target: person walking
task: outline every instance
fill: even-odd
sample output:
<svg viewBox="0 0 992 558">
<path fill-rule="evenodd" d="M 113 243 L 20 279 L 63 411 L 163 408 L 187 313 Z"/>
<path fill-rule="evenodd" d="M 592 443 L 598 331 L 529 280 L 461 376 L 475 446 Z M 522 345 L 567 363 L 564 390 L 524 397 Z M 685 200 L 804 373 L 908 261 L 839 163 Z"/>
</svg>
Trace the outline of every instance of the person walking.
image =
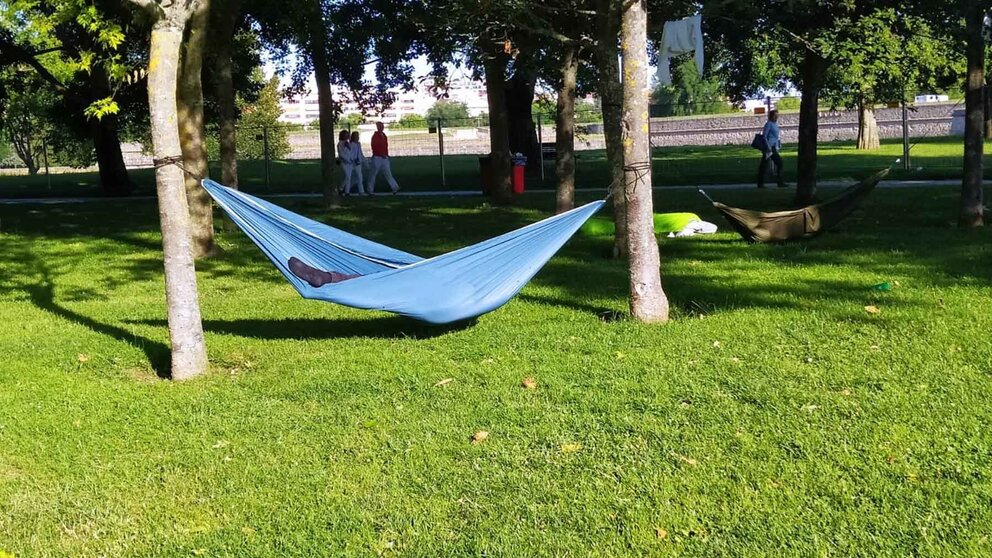
<svg viewBox="0 0 992 558">
<path fill-rule="evenodd" d="M 768 120 L 763 127 L 762 134 L 765 144 L 765 148 L 762 152 L 762 159 L 759 166 L 757 188 L 765 188 L 765 177 L 767 170 L 769 160 L 774 164 L 776 172 L 778 187 L 782 188 L 786 187 L 782 175 L 782 169 L 783 163 L 780 154 L 781 149 L 780 128 L 778 124 L 778 110 L 770 110 L 768 116 Z"/>
<path fill-rule="evenodd" d="M 364 187 L 363 168 L 369 168 L 368 160 L 365 158 L 360 141 L 360 136 L 358 130 L 351 133 L 350 141 L 350 145 L 352 152 L 352 159 L 354 166 L 352 170 L 354 182 L 357 186 L 358 193 L 362 195 L 371 195 L 371 192 L 367 192 Z"/>
<path fill-rule="evenodd" d="M 376 123 L 377 130 L 373 135 L 371 140 L 372 160 L 372 166 L 369 181 L 367 186 L 367 190 L 370 194 L 374 193 L 376 179 L 379 172 L 383 172 L 390 187 L 393 194 L 396 194 L 400 189 L 391 172 L 388 150 L 388 139 L 384 131 L 384 125 L 381 121 Z"/>
<path fill-rule="evenodd" d="M 346 196 L 350 195 L 352 179 L 352 175 L 354 167 L 353 154 L 349 140 L 350 136 L 348 131 L 343 129 L 339 133 L 339 141 L 336 146 L 339 160 L 343 173 L 343 179 L 340 191 L 342 195 Z"/>
</svg>

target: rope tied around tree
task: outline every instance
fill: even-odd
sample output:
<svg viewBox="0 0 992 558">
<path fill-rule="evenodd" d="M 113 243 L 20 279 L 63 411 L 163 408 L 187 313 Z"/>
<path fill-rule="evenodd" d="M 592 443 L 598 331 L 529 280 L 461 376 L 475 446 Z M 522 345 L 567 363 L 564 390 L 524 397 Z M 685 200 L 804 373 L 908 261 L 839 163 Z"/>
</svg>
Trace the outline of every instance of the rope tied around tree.
<svg viewBox="0 0 992 558">
<path fill-rule="evenodd" d="M 153 168 L 157 170 L 166 166 L 173 165 L 177 167 L 186 174 L 198 180 L 202 180 L 204 177 L 198 175 L 198 174 L 191 171 L 184 166 L 184 160 L 182 155 L 175 155 L 171 156 L 167 156 L 162 158 L 153 158 Z"/>
</svg>

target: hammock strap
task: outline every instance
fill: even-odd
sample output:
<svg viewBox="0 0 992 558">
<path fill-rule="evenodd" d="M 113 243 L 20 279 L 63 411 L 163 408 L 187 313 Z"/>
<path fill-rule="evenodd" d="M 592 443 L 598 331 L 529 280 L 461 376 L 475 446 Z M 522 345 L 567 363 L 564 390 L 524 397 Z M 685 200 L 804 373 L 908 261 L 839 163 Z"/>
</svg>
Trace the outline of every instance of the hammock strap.
<svg viewBox="0 0 992 558">
<path fill-rule="evenodd" d="M 205 178 L 193 172 L 184 166 L 184 160 L 182 155 L 175 155 L 171 156 L 167 156 L 162 158 L 153 158 L 153 166 L 155 170 L 166 166 L 173 165 L 177 167 L 185 173 L 199 181 Z"/>
</svg>

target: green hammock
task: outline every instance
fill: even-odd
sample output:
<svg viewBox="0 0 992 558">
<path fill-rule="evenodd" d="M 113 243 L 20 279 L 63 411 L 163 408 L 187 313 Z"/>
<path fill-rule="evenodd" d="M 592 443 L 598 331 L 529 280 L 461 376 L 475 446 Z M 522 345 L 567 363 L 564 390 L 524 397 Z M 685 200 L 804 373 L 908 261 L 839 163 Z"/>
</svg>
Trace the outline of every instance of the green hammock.
<svg viewBox="0 0 992 558">
<path fill-rule="evenodd" d="M 890 169 L 885 169 L 856 184 L 852 185 L 830 200 L 794 210 L 774 212 L 762 212 L 731 207 L 713 200 L 703 190 L 699 190 L 727 220 L 736 231 L 748 242 L 781 242 L 812 237 L 836 225 L 856 209 L 867 196 L 888 173 Z"/>
</svg>

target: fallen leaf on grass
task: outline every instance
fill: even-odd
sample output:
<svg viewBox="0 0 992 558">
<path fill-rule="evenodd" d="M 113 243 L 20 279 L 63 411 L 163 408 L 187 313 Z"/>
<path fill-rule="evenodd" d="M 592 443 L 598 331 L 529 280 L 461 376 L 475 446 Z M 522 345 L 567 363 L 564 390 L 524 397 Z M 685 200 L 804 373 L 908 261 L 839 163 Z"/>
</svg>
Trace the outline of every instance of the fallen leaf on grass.
<svg viewBox="0 0 992 558">
<path fill-rule="evenodd" d="M 537 382 L 535 378 L 531 377 L 527 377 L 522 380 L 521 384 L 523 388 L 531 390 L 537 389 Z"/>
<path fill-rule="evenodd" d="M 562 453 L 574 453 L 579 451 L 582 447 L 580 443 L 571 443 L 567 444 L 562 444 L 561 449 Z"/>
<path fill-rule="evenodd" d="M 713 348 L 720 348 L 721 344 L 720 341 L 716 340 L 712 343 Z"/>
<path fill-rule="evenodd" d="M 478 431 L 471 436 L 471 443 L 476 444 L 480 443 L 488 438 L 489 434 L 487 431 Z"/>
<path fill-rule="evenodd" d="M 848 396 L 848 397 L 852 395 L 852 391 L 849 389 L 846 388 L 842 390 L 841 389 L 840 394 L 844 396 Z"/>
<path fill-rule="evenodd" d="M 864 306 L 864 310 L 869 314 L 876 315 L 882 312 L 881 311 L 877 306 L 872 305 Z"/>
<path fill-rule="evenodd" d="M 89 361 L 90 357 L 87 355 L 81 353 L 77 355 L 77 361 L 81 363 L 85 363 Z"/>
<path fill-rule="evenodd" d="M 667 530 L 664 529 L 659 527 L 660 528 L 656 528 L 655 533 L 657 537 L 659 540 L 663 540 L 667 538 L 668 534 Z"/>
<path fill-rule="evenodd" d="M 698 466 L 698 460 L 673 452 L 672 451 L 672 456 L 676 457 L 679 460 L 691 466 Z"/>
<path fill-rule="evenodd" d="M 229 445 L 229 442 L 226 440 L 219 440 L 211 447 L 214 449 L 219 449 L 225 447 Z"/>
<path fill-rule="evenodd" d="M 446 378 L 441 380 L 434 384 L 434 387 L 442 387 L 450 383 L 455 379 L 453 378 Z"/>
</svg>

